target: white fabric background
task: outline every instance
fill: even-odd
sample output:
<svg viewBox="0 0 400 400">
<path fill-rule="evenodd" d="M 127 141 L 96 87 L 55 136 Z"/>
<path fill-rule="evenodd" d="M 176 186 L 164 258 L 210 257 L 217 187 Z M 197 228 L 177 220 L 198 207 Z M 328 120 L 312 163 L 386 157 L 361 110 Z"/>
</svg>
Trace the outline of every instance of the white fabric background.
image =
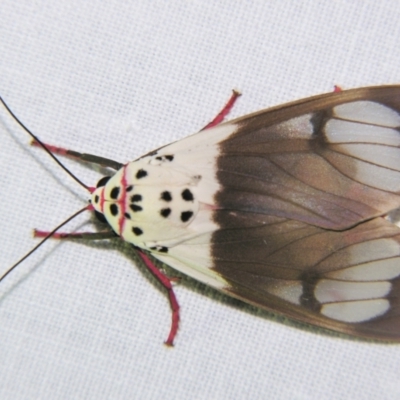
<svg viewBox="0 0 400 400">
<path fill-rule="evenodd" d="M 127 162 L 145 152 L 198 130 L 218 112 L 235 86 L 244 92 L 231 118 L 287 101 L 332 90 L 335 83 L 346 88 L 369 85 L 400 83 L 400 5 L 398 1 L 234 1 L 89 1 L 67 0 L 57 2 L 1 0 L 0 11 L 0 93 L 23 121 L 45 141 Z M 174 350 L 162 346 L 169 329 L 170 313 L 165 294 L 138 262 L 131 248 L 114 243 L 85 244 L 48 242 L 0 285 L 0 399 L 388 399 L 400 399 L 400 345 L 385 345 L 340 338 L 274 319 L 266 313 L 244 305 L 186 278 L 175 288 L 182 308 L 182 323 Z M 1 272 L 5 270 L 37 242 L 31 238 L 31 228 L 51 229 L 86 203 L 88 194 L 66 176 L 43 151 L 29 147 L 29 138 L 0 107 Z M 86 182 L 93 185 L 100 175 L 80 164 L 66 162 Z M 87 220 L 85 215 L 70 226 L 70 230 Z"/>
</svg>

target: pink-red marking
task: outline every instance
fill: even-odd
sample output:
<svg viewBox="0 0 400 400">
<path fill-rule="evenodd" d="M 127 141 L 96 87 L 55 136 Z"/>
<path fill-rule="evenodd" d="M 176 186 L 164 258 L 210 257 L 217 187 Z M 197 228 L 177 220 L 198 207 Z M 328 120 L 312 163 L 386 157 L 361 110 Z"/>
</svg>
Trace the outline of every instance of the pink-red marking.
<svg viewBox="0 0 400 400">
<path fill-rule="evenodd" d="M 125 216 L 126 210 L 126 195 L 127 181 L 126 177 L 127 165 L 123 165 L 123 170 L 121 182 L 121 187 L 122 187 L 120 199 L 118 201 L 119 206 L 121 211 L 119 221 L 119 234 L 123 240 L 123 236 L 122 236 L 126 218 Z"/>
<path fill-rule="evenodd" d="M 102 214 L 104 214 L 104 207 L 105 201 L 104 186 L 101 190 L 100 197 L 100 209 Z"/>
<path fill-rule="evenodd" d="M 222 122 L 231 110 L 235 103 L 237 99 L 241 94 L 241 93 L 236 90 L 233 90 L 233 92 L 230 98 L 218 115 L 209 123 L 201 130 L 203 130 L 211 128 L 217 125 Z"/>
<path fill-rule="evenodd" d="M 148 256 L 139 249 L 138 248 L 138 253 L 141 258 L 147 267 L 160 283 L 165 287 L 167 291 L 172 312 L 172 319 L 170 331 L 169 335 L 165 343 L 168 346 L 173 346 L 173 342 L 176 335 L 179 327 L 180 313 L 180 307 L 178 303 L 172 286 L 171 281 L 176 279 L 170 279 L 157 268 L 153 263 Z"/>
<path fill-rule="evenodd" d="M 43 143 L 43 144 L 51 153 L 66 156 L 68 156 L 72 158 L 76 158 L 69 154 L 69 150 L 56 146 L 50 145 L 46 143 Z M 42 145 L 35 139 L 34 138 L 31 142 L 31 145 L 33 146 L 40 147 L 41 149 Z"/>
</svg>

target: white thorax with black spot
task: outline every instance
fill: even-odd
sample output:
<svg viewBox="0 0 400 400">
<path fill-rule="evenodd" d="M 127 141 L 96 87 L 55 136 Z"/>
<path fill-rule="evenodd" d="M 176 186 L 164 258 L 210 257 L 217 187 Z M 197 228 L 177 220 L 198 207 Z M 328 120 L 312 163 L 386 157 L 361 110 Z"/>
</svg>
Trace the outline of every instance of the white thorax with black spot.
<svg viewBox="0 0 400 400">
<path fill-rule="evenodd" d="M 202 234 L 214 231 L 217 227 L 212 218 L 212 211 L 215 207 L 215 201 L 214 196 L 219 186 L 216 181 L 215 170 L 215 155 L 211 151 L 207 160 L 203 155 L 201 160 L 202 168 L 196 168 L 196 148 L 186 154 L 181 152 L 177 155 L 173 154 L 170 147 L 166 155 L 162 149 L 127 164 L 108 180 L 104 186 L 98 187 L 92 195 L 91 201 L 95 209 L 103 215 L 116 234 L 124 240 L 144 249 L 167 253 L 169 248 Z M 224 128 L 223 137 L 227 133 Z M 201 149 L 197 146 L 197 152 Z M 191 162 L 187 163 L 189 157 Z"/>
<path fill-rule="evenodd" d="M 165 167 L 163 161 L 157 164 L 155 155 L 150 157 L 129 163 L 116 173 L 104 186 L 97 189 L 92 196 L 92 202 L 96 210 L 102 213 L 112 228 L 122 239 L 142 248 L 148 249 L 154 247 L 162 249 L 175 244 L 180 240 L 187 238 L 190 231 L 195 235 L 199 228 L 195 222 L 188 228 L 198 214 L 202 205 L 199 190 L 199 184 L 200 176 L 194 176 Z M 169 156 L 171 161 L 166 162 L 173 162 L 173 156 Z"/>
</svg>

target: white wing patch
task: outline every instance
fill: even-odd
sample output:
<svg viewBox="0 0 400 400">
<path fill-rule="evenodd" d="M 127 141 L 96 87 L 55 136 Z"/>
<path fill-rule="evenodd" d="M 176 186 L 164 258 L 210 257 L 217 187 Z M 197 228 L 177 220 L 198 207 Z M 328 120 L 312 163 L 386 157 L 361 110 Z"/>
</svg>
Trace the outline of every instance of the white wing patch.
<svg viewBox="0 0 400 400">
<path fill-rule="evenodd" d="M 396 171 L 400 171 L 400 149 L 396 147 L 392 147 L 373 144 L 358 144 L 354 143 L 352 144 L 333 145 L 332 149 L 344 153 L 371 164 L 379 165 L 383 167 L 392 169 Z"/>
<path fill-rule="evenodd" d="M 321 277 L 316 283 L 313 290 L 314 299 L 322 306 L 320 312 L 327 317 L 340 321 L 350 323 L 358 323 L 370 320 L 386 313 L 390 307 L 390 303 L 387 298 L 392 290 L 392 284 L 390 280 L 400 276 L 400 246 L 397 241 L 390 239 L 376 239 L 348 246 L 334 253 L 325 259 L 318 267 Z M 273 280 L 277 282 L 268 288 L 268 292 L 294 304 L 301 305 L 301 300 L 303 293 L 302 281 L 285 281 Z M 337 266 L 336 270 L 324 273 L 323 271 L 333 265 Z"/>
<path fill-rule="evenodd" d="M 347 247 L 333 254 L 321 264 L 319 268 L 324 269 L 324 263 L 338 266 L 337 270 L 323 274 L 324 277 L 333 279 L 321 279 L 315 287 L 314 296 L 322 304 L 321 313 L 331 318 L 345 322 L 351 322 L 355 323 L 366 321 L 384 314 L 390 307 L 390 302 L 386 298 L 390 293 L 393 285 L 388 281 L 400 275 L 400 246 L 398 242 L 392 239 L 375 239 Z M 351 266 L 343 268 L 346 264 Z"/>
<path fill-rule="evenodd" d="M 400 171 L 396 171 L 381 167 L 378 165 L 363 161 L 351 158 L 355 171 L 352 171 L 351 177 L 358 182 L 373 187 L 389 192 L 400 192 Z M 340 171 L 343 175 L 348 176 L 349 172 L 346 168 L 347 162 L 350 156 L 339 153 L 332 153 L 334 152 L 323 155 L 338 171 Z"/>
<path fill-rule="evenodd" d="M 386 259 L 364 263 L 354 266 L 325 274 L 326 277 L 340 280 L 355 281 L 373 281 L 390 280 L 400 276 L 400 257 L 395 257 Z"/>
<path fill-rule="evenodd" d="M 340 302 L 344 301 L 372 299 L 376 298 L 385 297 L 390 291 L 392 286 L 390 282 L 385 281 L 375 282 L 350 282 L 327 279 L 323 279 L 318 282 L 315 288 L 314 294 L 316 299 L 321 303 Z"/>
<path fill-rule="evenodd" d="M 326 124 L 324 130 L 327 138 L 330 143 L 372 143 L 374 144 L 379 143 L 387 145 L 396 146 L 400 146 L 400 135 L 397 130 L 385 127 L 341 120 L 331 118 Z"/>
<path fill-rule="evenodd" d="M 371 101 L 356 101 L 347 103 L 334 107 L 334 115 L 342 119 L 362 122 L 368 124 L 377 125 L 395 128 L 400 126 L 400 115 L 394 110 L 381 104 Z"/>
<path fill-rule="evenodd" d="M 400 244 L 396 240 L 388 238 L 381 238 L 351 245 L 347 248 L 351 258 L 351 263 L 357 263 L 364 262 L 377 259 L 384 258 L 392 257 L 400 255 Z M 373 249 L 373 252 L 370 250 Z"/>
<path fill-rule="evenodd" d="M 351 178 L 366 185 L 390 192 L 400 192 L 400 133 L 396 128 L 400 127 L 400 114 L 391 108 L 373 101 L 356 101 L 333 107 L 333 117 L 324 125 L 324 133 L 328 142 L 332 144 L 329 148 L 337 154 L 326 154 L 326 158 L 341 172 L 347 177 L 350 172 L 347 168 L 350 158 L 356 170 L 352 172 Z"/>
<path fill-rule="evenodd" d="M 387 169 L 384 169 L 372 164 L 360 161 L 356 162 L 357 168 L 357 172 L 355 175 L 355 179 L 360 182 L 372 187 L 375 187 L 382 190 L 396 193 L 400 191 L 400 172 Z"/>
<path fill-rule="evenodd" d="M 295 304 L 300 305 L 300 299 L 303 293 L 302 283 L 300 281 L 271 279 L 274 283 L 267 289 L 269 293 L 289 302 Z"/>
<path fill-rule="evenodd" d="M 326 304 L 322 306 L 321 313 L 324 315 L 335 320 L 350 323 L 358 323 L 370 320 L 386 313 L 390 307 L 389 301 L 385 299 L 377 299 L 373 300 L 354 301 Z"/>
<path fill-rule="evenodd" d="M 267 136 L 268 140 L 272 140 L 277 139 L 277 140 L 288 139 L 310 139 L 312 136 L 314 128 L 312 122 L 313 114 L 306 114 L 304 115 L 290 119 L 281 123 L 272 126 L 265 129 L 265 132 L 263 132 L 263 136 Z"/>
</svg>

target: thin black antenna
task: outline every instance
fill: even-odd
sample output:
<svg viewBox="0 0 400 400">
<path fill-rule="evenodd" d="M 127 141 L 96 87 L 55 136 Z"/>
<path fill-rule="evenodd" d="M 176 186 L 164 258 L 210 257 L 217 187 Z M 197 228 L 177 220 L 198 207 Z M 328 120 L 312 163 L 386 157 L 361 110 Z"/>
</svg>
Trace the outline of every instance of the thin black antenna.
<svg viewBox="0 0 400 400">
<path fill-rule="evenodd" d="M 66 168 L 52 152 L 39 140 L 37 136 L 32 133 L 20 120 L 13 112 L 8 106 L 2 98 L 0 95 L 0 100 L 3 105 L 9 113 L 20 126 L 47 152 L 60 167 L 78 183 L 83 187 L 90 192 L 91 192 L 90 188 L 85 184 L 70 171 Z"/>
<path fill-rule="evenodd" d="M 0 278 L 0 282 L 12 271 L 27 258 L 43 244 L 57 232 L 58 230 L 84 211 L 88 210 L 92 206 L 88 205 L 90 206 L 86 206 L 82 209 L 75 213 L 64 221 L 54 229 L 41 241 L 32 249 L 26 254 L 17 262 L 4 273 Z"/>
</svg>

